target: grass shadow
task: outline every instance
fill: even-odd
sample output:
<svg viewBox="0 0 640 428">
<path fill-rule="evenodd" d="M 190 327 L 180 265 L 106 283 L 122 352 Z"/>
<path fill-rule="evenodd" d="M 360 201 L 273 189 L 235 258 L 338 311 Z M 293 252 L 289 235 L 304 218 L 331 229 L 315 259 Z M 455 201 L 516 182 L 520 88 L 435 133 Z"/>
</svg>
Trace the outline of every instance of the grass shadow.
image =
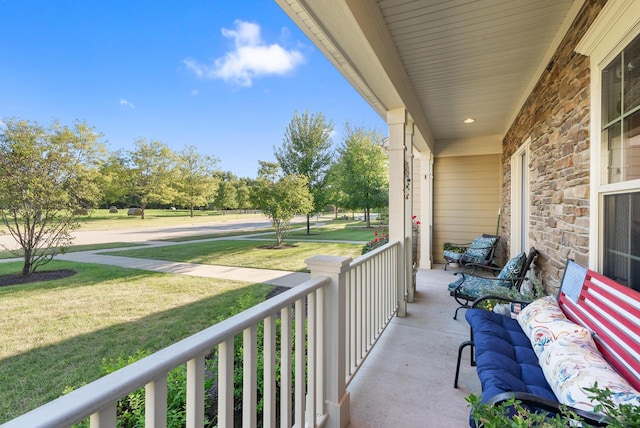
<svg viewBox="0 0 640 428">
<path fill-rule="evenodd" d="M 77 388 L 100 377 L 104 361 L 122 356 L 134 355 L 138 350 L 146 350 L 152 353 L 202 330 L 250 307 L 264 300 L 275 287 L 262 284 L 251 284 L 213 296 L 126 322 L 116 324 L 51 344 L 43 346 L 0 360 L 0 424 L 60 396 L 67 387 Z"/>
</svg>

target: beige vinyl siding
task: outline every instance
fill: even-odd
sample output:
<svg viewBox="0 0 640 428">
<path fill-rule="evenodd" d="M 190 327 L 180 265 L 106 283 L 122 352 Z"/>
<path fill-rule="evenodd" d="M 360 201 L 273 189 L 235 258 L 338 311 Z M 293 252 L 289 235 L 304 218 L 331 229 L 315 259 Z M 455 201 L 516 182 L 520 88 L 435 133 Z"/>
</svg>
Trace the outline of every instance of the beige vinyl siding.
<svg viewBox="0 0 640 428">
<path fill-rule="evenodd" d="M 434 262 L 444 262 L 442 255 L 442 250 L 444 242 L 470 242 L 474 237 L 484 234 L 495 234 L 496 230 L 498 211 L 501 205 L 501 154 L 493 155 L 448 157 L 437 157 L 434 162 L 434 210 L 433 227 L 434 233 L 433 258 Z"/>
</svg>

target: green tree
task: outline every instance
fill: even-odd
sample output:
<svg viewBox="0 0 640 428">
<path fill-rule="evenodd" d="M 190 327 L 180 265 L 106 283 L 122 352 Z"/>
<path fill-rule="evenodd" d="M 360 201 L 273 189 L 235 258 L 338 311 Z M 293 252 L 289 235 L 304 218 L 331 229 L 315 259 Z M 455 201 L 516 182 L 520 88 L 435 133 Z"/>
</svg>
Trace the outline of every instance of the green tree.
<svg viewBox="0 0 640 428">
<path fill-rule="evenodd" d="M 277 174 L 277 164 L 265 162 L 260 162 L 261 166 L 258 178 L 252 188 L 252 195 L 254 202 L 270 220 L 276 234 L 276 247 L 281 247 L 290 229 L 290 222 L 296 214 L 310 212 L 313 207 L 313 198 L 309 190 L 306 176 L 292 174 L 279 178 Z"/>
<path fill-rule="evenodd" d="M 225 210 L 237 208 L 236 189 L 231 181 L 221 181 L 218 185 L 217 191 L 214 200 L 214 205 L 222 210 L 223 210 L 223 215 Z"/>
<path fill-rule="evenodd" d="M 189 207 L 191 217 L 194 217 L 194 206 L 206 205 L 210 197 L 217 186 L 216 174 L 219 161 L 216 157 L 199 154 L 195 146 L 188 146 L 179 153 L 178 152 L 177 160 L 175 180 L 173 184 L 176 191 L 176 202 L 182 205 Z"/>
<path fill-rule="evenodd" d="M 236 197 L 237 207 L 245 211 L 252 208 L 251 201 L 250 192 L 250 188 L 248 184 L 246 179 L 242 179 L 237 182 L 236 189 Z"/>
<path fill-rule="evenodd" d="M 310 115 L 308 110 L 301 116 L 296 112 L 285 132 L 285 137 L 280 148 L 274 148 L 274 154 L 285 176 L 290 175 L 301 175 L 307 178 L 307 187 L 313 198 L 313 203 L 308 212 L 300 212 L 307 215 L 307 234 L 310 234 L 310 217 L 314 212 L 322 209 L 326 203 L 325 187 L 328 177 L 327 173 L 332 163 L 333 155 L 331 148 L 332 144 L 330 136 L 334 128 L 332 123 L 326 120 L 322 113 Z"/>
<path fill-rule="evenodd" d="M 117 203 L 126 201 L 128 194 L 127 183 L 128 167 L 121 151 L 117 151 L 108 155 L 105 162 L 101 165 L 98 179 L 99 187 L 102 189 L 103 201 L 107 207 Z"/>
<path fill-rule="evenodd" d="M 83 210 L 90 208 L 99 201 L 99 189 L 97 185 L 98 166 L 105 152 L 100 135 L 84 123 L 78 122 L 72 127 L 62 126 L 56 121 L 49 127 L 18 119 L 10 119 L 0 133 L 0 216 L 4 225 L 19 245 L 20 250 L 11 250 L 15 255 L 23 257 L 22 275 L 31 275 L 39 267 L 47 263 L 57 254 L 61 253 L 74 240 L 70 233 L 79 226 L 78 217 Z"/>
<path fill-rule="evenodd" d="M 338 149 L 338 159 L 334 172 L 338 187 L 342 190 L 343 204 L 345 208 L 353 209 L 364 208 L 367 227 L 370 227 L 370 212 L 372 208 L 379 208 L 388 206 L 388 163 L 387 156 L 382 145 L 382 137 L 375 132 L 359 128 L 351 129 L 347 123 L 344 141 Z"/>
<path fill-rule="evenodd" d="M 145 209 L 151 203 L 171 203 L 176 195 L 172 186 L 175 176 L 176 154 L 166 145 L 158 141 L 148 141 L 144 139 L 140 139 L 135 142 L 135 149 L 128 152 L 126 161 L 128 166 L 128 183 L 129 195 L 142 209 L 141 219 L 145 219 Z"/>
</svg>

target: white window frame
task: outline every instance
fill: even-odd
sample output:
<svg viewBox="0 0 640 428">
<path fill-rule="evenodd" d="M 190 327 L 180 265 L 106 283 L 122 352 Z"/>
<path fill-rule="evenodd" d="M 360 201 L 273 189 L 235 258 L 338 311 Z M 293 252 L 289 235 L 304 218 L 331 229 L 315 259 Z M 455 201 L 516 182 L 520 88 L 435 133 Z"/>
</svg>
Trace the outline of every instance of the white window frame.
<svg viewBox="0 0 640 428">
<path fill-rule="evenodd" d="M 589 268 L 601 271 L 603 267 L 604 203 L 604 197 L 607 195 L 640 191 L 640 180 L 633 180 L 609 184 L 604 181 L 602 167 L 602 158 L 607 155 L 602 150 L 601 131 L 602 127 L 601 116 L 601 79 L 602 71 L 640 32 L 640 2 L 636 0 L 612 0 L 607 3 L 576 48 L 576 52 L 590 57 L 591 96 L 590 105 L 590 153 L 591 157 L 590 170 L 590 214 L 589 255 Z"/>
<path fill-rule="evenodd" d="M 510 253 L 512 257 L 521 251 L 525 251 L 529 248 L 530 208 L 529 197 L 531 193 L 531 188 L 529 166 L 531 155 L 530 148 L 531 140 L 529 137 L 514 153 L 511 157 L 510 163 L 511 173 L 511 206 Z M 526 165 L 521 162 L 524 154 Z"/>
</svg>

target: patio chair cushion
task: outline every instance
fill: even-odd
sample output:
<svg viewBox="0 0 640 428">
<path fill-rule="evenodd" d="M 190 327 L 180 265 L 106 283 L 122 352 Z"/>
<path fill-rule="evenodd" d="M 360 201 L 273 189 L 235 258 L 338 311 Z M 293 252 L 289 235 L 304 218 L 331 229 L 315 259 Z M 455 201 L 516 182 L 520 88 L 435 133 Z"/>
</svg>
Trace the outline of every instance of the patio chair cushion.
<svg viewBox="0 0 640 428">
<path fill-rule="evenodd" d="M 444 250 L 444 254 L 445 260 L 447 260 L 453 262 L 459 262 L 461 258 L 463 255 L 463 253 L 460 253 L 449 250 Z"/>
<path fill-rule="evenodd" d="M 448 286 L 449 293 L 455 290 L 458 295 L 463 295 L 475 299 L 485 295 L 498 294 L 506 288 L 509 288 L 513 283 L 508 279 L 499 280 L 486 278 L 467 274 L 461 274 L 459 278 Z"/>
<path fill-rule="evenodd" d="M 525 252 L 520 254 L 508 261 L 504 268 L 501 271 L 497 278 L 493 279 L 462 273 L 457 280 L 448 285 L 448 289 L 450 293 L 454 292 L 458 295 L 463 295 L 475 299 L 485 295 L 498 294 L 506 288 L 509 288 L 515 284 L 511 279 L 518 278 L 526 260 Z"/>
<path fill-rule="evenodd" d="M 526 261 L 526 255 L 523 251 L 508 261 L 499 273 L 498 278 L 503 279 L 510 279 L 519 277 L 525 272 L 520 272 L 522 271 Z"/>
<path fill-rule="evenodd" d="M 497 235 L 490 237 L 476 237 L 466 251 L 462 258 L 464 263 L 469 263 L 484 264 L 489 256 L 498 239 Z"/>
</svg>

